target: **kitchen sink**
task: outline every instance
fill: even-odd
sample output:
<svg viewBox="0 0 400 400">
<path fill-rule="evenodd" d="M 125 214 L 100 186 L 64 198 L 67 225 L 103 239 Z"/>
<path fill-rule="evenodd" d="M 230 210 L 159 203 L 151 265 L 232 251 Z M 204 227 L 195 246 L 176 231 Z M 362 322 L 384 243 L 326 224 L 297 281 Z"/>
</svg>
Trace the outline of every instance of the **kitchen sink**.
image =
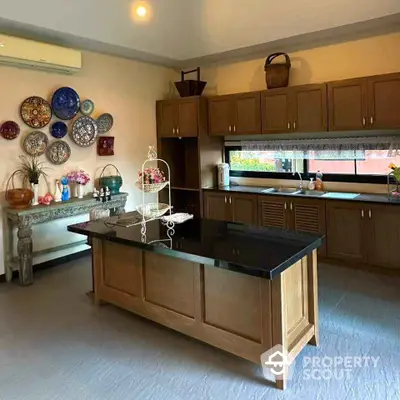
<svg viewBox="0 0 400 400">
<path fill-rule="evenodd" d="M 297 194 L 301 191 L 297 188 L 283 187 L 279 188 L 271 188 L 263 190 L 262 193 L 280 193 L 293 194 Z"/>
<path fill-rule="evenodd" d="M 326 194 L 327 193 L 323 191 L 309 190 L 302 190 L 295 193 L 297 194 L 309 196 L 315 196 L 317 197 L 322 196 Z"/>
</svg>

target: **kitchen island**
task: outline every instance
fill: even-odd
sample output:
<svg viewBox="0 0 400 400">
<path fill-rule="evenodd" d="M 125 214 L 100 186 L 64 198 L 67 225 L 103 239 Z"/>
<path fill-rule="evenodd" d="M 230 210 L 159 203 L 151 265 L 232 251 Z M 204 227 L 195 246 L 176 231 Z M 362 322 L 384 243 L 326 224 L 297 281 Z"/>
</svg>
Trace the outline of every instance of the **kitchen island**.
<svg viewBox="0 0 400 400">
<path fill-rule="evenodd" d="M 92 237 L 92 254 L 94 277 L 94 295 L 96 303 L 107 302 L 115 305 L 260 365 L 260 355 L 277 345 L 282 345 L 287 352 L 290 363 L 308 343 L 318 345 L 317 249 L 322 243 L 322 237 L 273 228 L 259 228 L 232 223 L 201 219 L 195 219 L 176 226 L 173 232 L 158 220 L 147 223 L 145 236 L 140 225 L 126 227 L 116 225 L 134 213 L 111 218 L 68 226 L 69 231 Z M 279 388 L 284 389 L 287 376 L 276 381 Z"/>
</svg>

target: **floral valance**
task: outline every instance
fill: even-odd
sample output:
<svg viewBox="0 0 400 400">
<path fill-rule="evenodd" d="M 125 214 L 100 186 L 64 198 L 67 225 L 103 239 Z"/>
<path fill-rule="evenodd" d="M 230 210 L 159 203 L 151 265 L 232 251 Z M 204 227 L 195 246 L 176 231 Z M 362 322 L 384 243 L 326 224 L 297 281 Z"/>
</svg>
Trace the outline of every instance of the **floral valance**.
<svg viewBox="0 0 400 400">
<path fill-rule="evenodd" d="M 362 137 L 340 138 L 306 139 L 260 141 L 256 140 L 248 141 L 240 141 L 242 150 L 269 153 L 271 158 L 280 159 L 298 159 L 341 160 L 375 158 L 390 158 L 400 154 L 400 137 Z"/>
</svg>

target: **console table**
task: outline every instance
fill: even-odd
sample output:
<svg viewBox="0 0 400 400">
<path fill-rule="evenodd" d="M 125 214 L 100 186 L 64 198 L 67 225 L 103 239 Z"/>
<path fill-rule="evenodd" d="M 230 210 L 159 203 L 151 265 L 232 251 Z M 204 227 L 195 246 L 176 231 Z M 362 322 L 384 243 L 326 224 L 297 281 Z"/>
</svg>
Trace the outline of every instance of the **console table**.
<svg viewBox="0 0 400 400">
<path fill-rule="evenodd" d="M 104 202 L 97 201 L 90 196 L 87 196 L 82 199 L 74 198 L 66 202 L 54 203 L 48 206 L 44 205 L 32 206 L 25 209 L 18 209 L 4 208 L 3 211 L 6 217 L 6 228 L 5 269 L 6 279 L 8 282 L 12 280 L 12 276 L 14 263 L 13 256 L 13 227 L 17 225 L 17 236 L 18 240 L 17 247 L 17 256 L 20 283 L 23 287 L 33 283 L 33 270 L 32 266 L 34 251 L 33 253 L 32 230 L 32 225 L 63 218 L 89 213 L 94 209 L 110 210 L 111 215 L 118 215 L 125 212 L 125 206 L 128 194 L 126 193 L 120 193 L 120 194 L 112 196 L 110 201 Z M 80 242 L 55 247 L 44 251 L 47 253 L 79 245 L 84 243 Z"/>
</svg>

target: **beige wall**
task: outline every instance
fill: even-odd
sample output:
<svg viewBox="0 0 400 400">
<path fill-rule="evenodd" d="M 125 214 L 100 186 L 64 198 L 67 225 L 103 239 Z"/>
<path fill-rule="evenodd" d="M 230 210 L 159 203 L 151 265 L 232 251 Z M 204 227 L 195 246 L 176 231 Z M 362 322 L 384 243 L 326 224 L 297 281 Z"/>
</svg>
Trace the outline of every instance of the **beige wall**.
<svg viewBox="0 0 400 400">
<path fill-rule="evenodd" d="M 292 62 L 292 68 L 290 74 L 290 86 L 331 81 L 400 71 L 400 33 L 382 36 L 307 50 L 290 54 Z M 205 92 L 206 95 L 217 95 L 260 90 L 266 89 L 264 69 L 265 58 L 202 69 L 202 78 L 208 82 Z M 338 190 L 372 192 L 386 192 L 386 187 L 381 185 L 329 183 L 325 186 L 331 190 Z M 290 185 L 296 182 L 272 180 L 237 179 L 241 184 L 280 185 Z M 297 136 L 291 134 L 292 138 Z M 278 138 L 278 134 L 273 137 Z"/>
<path fill-rule="evenodd" d="M 93 100 L 96 106 L 94 117 L 103 112 L 110 112 L 114 117 L 114 126 L 110 134 L 115 136 L 115 157 L 97 157 L 96 145 L 89 148 L 81 148 L 74 144 L 70 138 L 66 139 L 71 146 L 72 155 L 69 161 L 60 167 L 48 164 L 51 186 L 54 191 L 54 180 L 72 169 L 83 168 L 93 177 L 95 173 L 99 174 L 99 168 L 113 162 L 120 170 L 124 180 L 123 190 L 129 192 L 128 209 L 132 209 L 142 200 L 134 186 L 138 171 L 147 153 L 148 146 L 156 143 L 155 101 L 164 97 L 170 89 L 169 83 L 172 77 L 172 71 L 165 68 L 114 57 L 91 53 L 84 53 L 82 71 L 72 76 L 0 66 L 1 86 L 0 109 L 0 122 L 7 120 L 17 121 L 21 127 L 21 136 L 11 142 L 0 137 L 0 176 L 1 192 L 5 189 L 6 180 L 18 164 L 18 156 L 23 153 L 21 146 L 23 137 L 32 130 L 22 122 L 19 116 L 19 106 L 27 96 L 38 95 L 50 100 L 54 90 L 61 86 L 71 86 L 79 93 L 82 99 L 89 98 Z M 87 215 L 77 218 L 58 221 L 36 226 L 33 233 L 35 250 L 51 248 L 57 245 L 84 239 L 66 231 L 66 226 L 76 221 L 87 219 Z M 4 273 L 3 262 L 3 240 L 0 238 L 0 274 Z M 47 191 L 43 181 L 40 189 L 42 196 Z M 50 125 L 42 129 L 51 138 L 49 131 Z M 46 257 L 51 258 L 64 254 L 57 253 Z M 34 261 L 41 262 L 46 259 L 42 257 Z M 46 161 L 45 155 L 41 160 Z M 1 236 L 4 229 L 0 229 Z"/>
</svg>

